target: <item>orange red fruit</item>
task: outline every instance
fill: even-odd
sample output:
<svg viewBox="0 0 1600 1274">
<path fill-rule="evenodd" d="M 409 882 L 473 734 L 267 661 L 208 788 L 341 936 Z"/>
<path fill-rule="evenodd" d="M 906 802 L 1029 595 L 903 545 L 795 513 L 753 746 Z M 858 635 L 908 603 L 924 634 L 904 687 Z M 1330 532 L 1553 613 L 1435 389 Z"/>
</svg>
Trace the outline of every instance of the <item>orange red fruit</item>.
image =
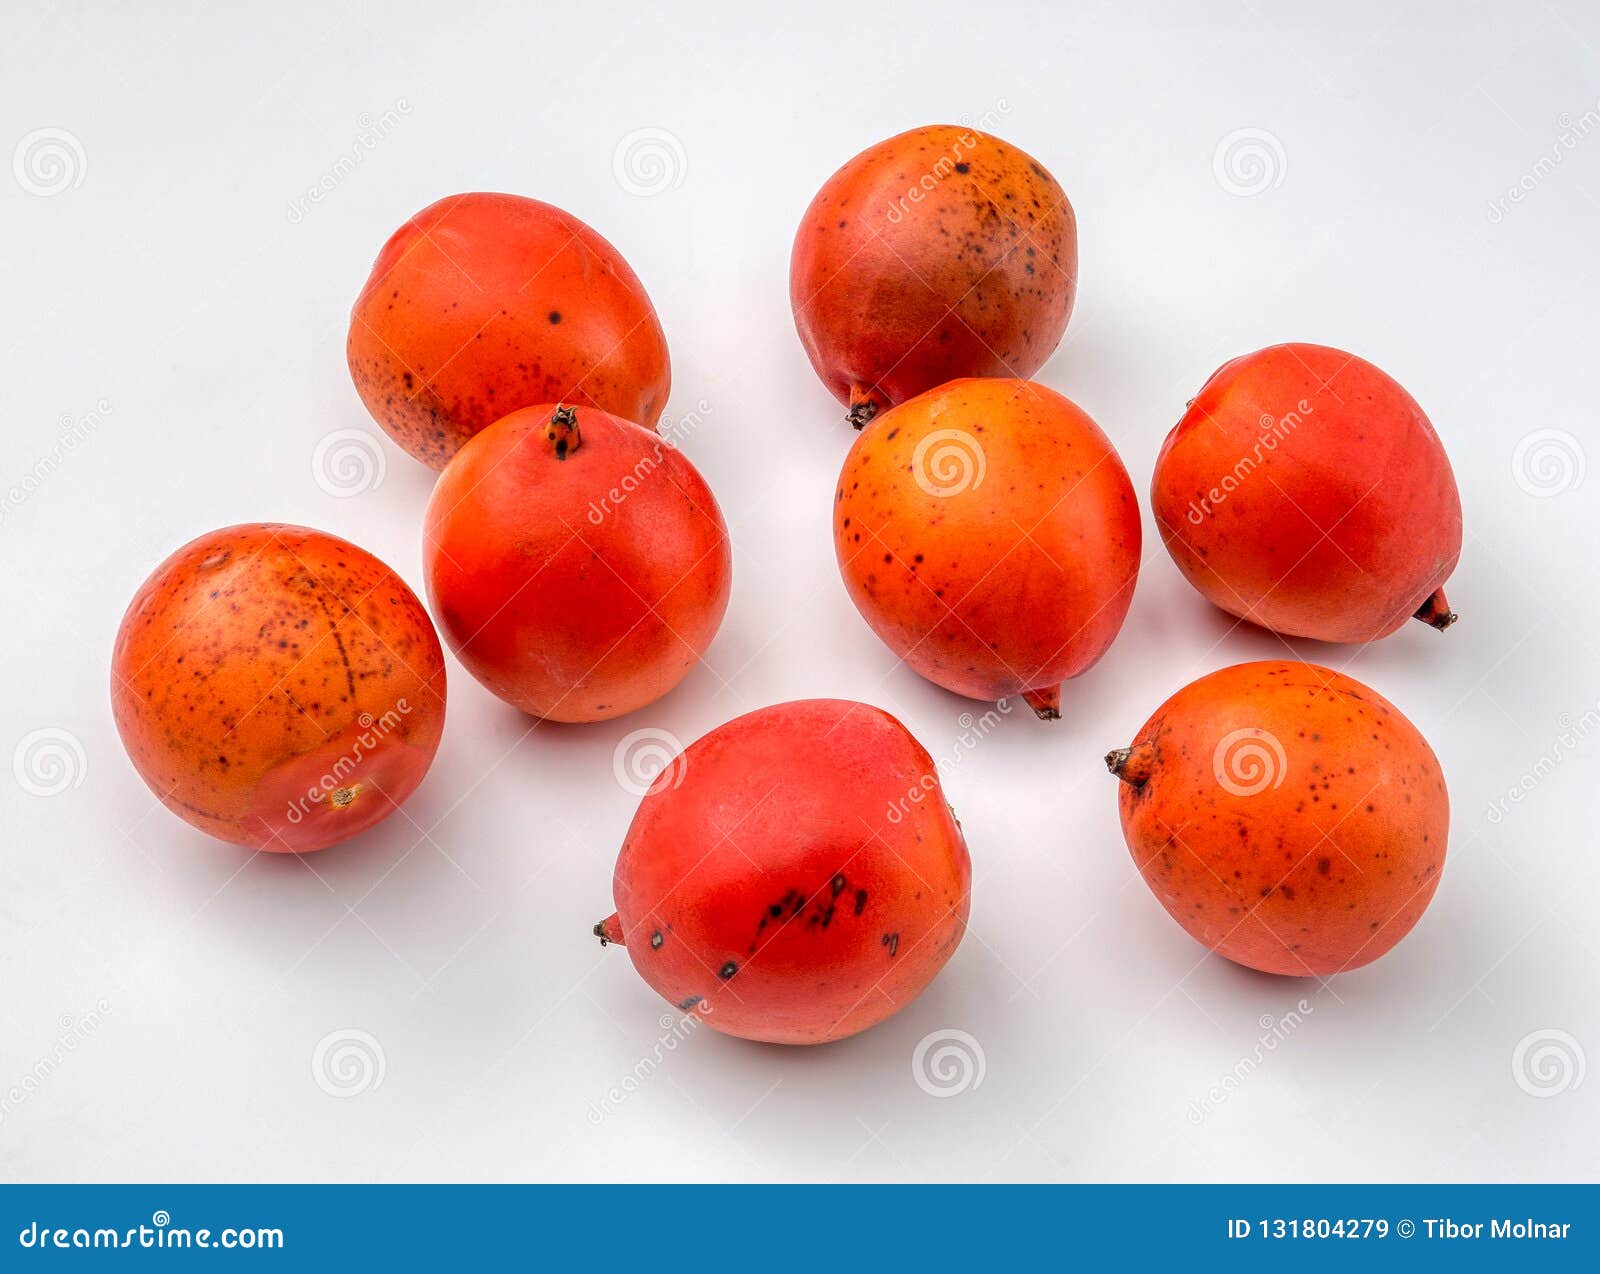
<svg viewBox="0 0 1600 1274">
<path fill-rule="evenodd" d="M 598 721 L 630 712 L 666 694 L 697 664 L 720 624 L 730 594 L 731 555 L 725 524 L 712 492 L 691 462 L 663 438 L 629 421 L 593 408 L 549 405 L 513 412 L 467 442 L 442 474 L 427 506 L 424 528 L 424 567 L 428 596 L 444 636 L 468 670 L 496 695 L 531 715 L 566 722 Z"/>
<path fill-rule="evenodd" d="M 1123 782 L 1118 795 L 1123 832 L 1140 872 L 1169 914 L 1200 943 L 1236 962 L 1269 973 L 1323 977 L 1363 966 L 1387 952 L 1415 926 L 1433 897 L 1444 864 L 1449 820 L 1448 794 L 1437 758 L 1419 731 L 1388 701 L 1355 679 L 1317 665 L 1283 660 L 1236 665 L 1204 676 L 1169 698 L 1142 727 L 1131 746 L 1109 754 L 1107 764 Z"/>
<path fill-rule="evenodd" d="M 465 441 L 497 418 L 529 405 L 562 402 L 593 406 L 653 429 L 667 401 L 671 374 L 665 338 L 645 288 L 617 250 L 584 222 L 549 204 L 509 194 L 469 193 L 442 198 L 410 219 L 386 242 L 352 311 L 346 355 L 357 390 L 374 418 L 413 456 L 440 470 Z"/>
<path fill-rule="evenodd" d="M 675 1007 L 730 1035 L 777 1043 L 823 1043 L 863 1031 L 904 1007 L 924 989 L 957 949 L 968 918 L 971 868 L 961 830 L 941 792 L 931 757 L 894 717 L 864 704 L 837 700 L 807 700 L 770 706 L 730 721 L 691 745 L 659 775 L 641 802 L 618 857 L 614 877 L 615 914 L 594 927 L 603 941 L 623 944 L 644 980 Z"/>
<path fill-rule="evenodd" d="M 121 738 L 142 779 L 172 812 L 214 837 L 261 850 L 299 852 L 321 849 L 361 832 L 384 819 L 419 786 L 443 733 L 446 688 L 443 653 L 427 614 L 406 584 L 388 566 L 357 546 L 319 531 L 281 524 L 249 524 L 221 529 L 186 544 L 159 566 L 132 599 L 117 635 L 112 662 L 112 704 Z"/>
<path fill-rule="evenodd" d="M 1140 519 L 1134 490 L 1116 451 L 1090 417 L 1062 395 L 1030 381 L 965 378 L 921 395 L 877 417 L 857 438 L 843 466 L 834 501 L 835 550 L 852 602 L 892 652 L 929 680 L 966 697 L 991 700 L 1022 694 L 1042 716 L 1058 716 L 1061 683 L 1086 671 L 1102 656 L 1120 628 L 1132 598 L 1140 560 Z"/>
<path fill-rule="evenodd" d="M 1236 358 L 1214 372 L 1165 441 L 1152 482 L 1152 505 L 1163 540 L 1182 573 L 1218 608 L 1277 632 L 1332 642 L 1364 642 L 1388 635 L 1415 616 L 1442 630 L 1455 620 L 1442 591 L 1458 560 L 1462 541 L 1461 506 L 1450 462 L 1428 418 L 1402 386 L 1372 364 L 1335 348 L 1286 343 Z"/>
<path fill-rule="evenodd" d="M 793 245 L 790 273 L 791 304 L 799 335 L 815 370 L 858 428 L 875 414 L 953 379 L 975 376 L 1027 377 L 1040 368 L 1058 345 L 1073 309 L 1077 277 L 1077 233 L 1073 208 L 1056 180 L 1030 155 L 995 137 L 963 126 L 920 127 L 871 146 L 826 181 L 805 214 Z"/>
</svg>

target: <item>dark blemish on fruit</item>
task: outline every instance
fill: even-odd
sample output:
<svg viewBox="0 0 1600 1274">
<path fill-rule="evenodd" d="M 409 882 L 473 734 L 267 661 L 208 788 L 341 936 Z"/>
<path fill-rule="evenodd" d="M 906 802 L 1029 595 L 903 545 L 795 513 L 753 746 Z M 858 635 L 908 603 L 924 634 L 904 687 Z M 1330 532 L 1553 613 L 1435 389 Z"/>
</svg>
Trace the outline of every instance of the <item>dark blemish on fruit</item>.
<svg viewBox="0 0 1600 1274">
<path fill-rule="evenodd" d="M 899 938 L 900 935 L 896 932 L 891 934 L 884 934 L 881 939 L 881 945 L 888 947 L 890 958 L 894 957 L 897 953 Z"/>
<path fill-rule="evenodd" d="M 867 891 L 858 889 L 855 894 L 854 910 L 853 914 L 857 916 L 861 915 L 867 902 L 868 896 Z"/>
<path fill-rule="evenodd" d="M 955 171 L 961 174 L 967 174 L 970 170 L 970 166 L 964 162 L 959 162 L 955 164 Z"/>
<path fill-rule="evenodd" d="M 729 959 L 719 970 L 719 976 L 725 981 L 730 979 L 738 972 L 739 966 L 735 961 Z"/>
<path fill-rule="evenodd" d="M 842 873 L 834 876 L 830 884 L 832 895 L 835 899 L 843 892 L 846 887 L 846 878 Z"/>
<path fill-rule="evenodd" d="M 562 319 L 561 312 L 552 310 L 547 317 L 550 324 L 555 325 L 560 323 Z"/>
<path fill-rule="evenodd" d="M 690 1011 L 703 1002 L 703 997 L 696 995 L 691 995 L 677 1005 L 678 1009 L 684 1012 Z"/>
<path fill-rule="evenodd" d="M 656 930 L 651 934 L 650 943 L 652 949 L 658 949 L 664 944 L 664 936 L 660 930 Z"/>
<path fill-rule="evenodd" d="M 1317 869 L 1320 874 L 1329 875 L 1331 868 L 1331 860 L 1327 857 L 1321 857 L 1317 863 Z"/>
</svg>

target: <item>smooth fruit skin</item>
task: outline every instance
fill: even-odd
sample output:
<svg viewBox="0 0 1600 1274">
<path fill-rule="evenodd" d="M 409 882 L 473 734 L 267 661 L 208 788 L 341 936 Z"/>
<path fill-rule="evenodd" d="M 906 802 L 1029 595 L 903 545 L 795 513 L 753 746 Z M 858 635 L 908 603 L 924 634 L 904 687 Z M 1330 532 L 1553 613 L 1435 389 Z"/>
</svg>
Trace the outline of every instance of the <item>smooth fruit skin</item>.
<svg viewBox="0 0 1600 1274">
<path fill-rule="evenodd" d="M 1030 381 L 968 378 L 945 385 L 878 416 L 856 439 L 839 478 L 833 513 L 836 553 L 850 598 L 880 638 L 920 675 L 958 694 L 985 701 L 1023 694 L 1043 717 L 1058 716 L 1060 683 L 1089 669 L 1110 646 L 1130 605 L 1139 567 L 1141 536 L 1137 497 L 1115 449 L 1090 417 L 1065 397 Z"/>
<path fill-rule="evenodd" d="M 617 250 L 584 222 L 546 203 L 508 194 L 470 193 L 446 197 L 418 213 L 387 240 L 353 309 L 347 345 L 348 363 L 358 392 L 373 417 L 413 456 L 439 470 L 468 438 L 510 411 L 551 401 L 595 406 L 653 429 L 668 399 L 671 373 L 665 336 L 642 284 Z"/>
<path fill-rule="evenodd" d="M 566 722 L 598 721 L 628 713 L 667 694 L 696 665 L 715 634 L 727 605 L 731 581 L 731 553 L 724 520 L 709 488 L 691 462 L 659 435 L 598 409 L 549 404 L 512 413 L 468 441 L 442 474 L 426 508 L 423 563 L 429 601 L 446 639 L 469 672 L 498 697 L 533 716 Z"/>
<path fill-rule="evenodd" d="M 275 853 L 320 850 L 370 828 L 389 815 L 420 783 L 438 747 L 445 716 L 446 678 L 442 648 L 420 601 L 394 572 L 371 554 L 335 536 L 293 525 L 249 524 L 216 530 L 185 545 L 159 566 L 132 599 L 115 640 L 111 682 L 113 712 L 124 744 L 140 776 L 170 810 L 194 826 L 225 841 Z"/>
<path fill-rule="evenodd" d="M 1441 589 L 1458 561 L 1462 538 L 1461 506 L 1451 466 L 1431 423 L 1408 393 L 1383 371 L 1354 355 L 1320 345 L 1283 344 L 1234 359 L 1210 377 L 1161 448 L 1152 486 L 1152 506 L 1166 547 L 1185 576 L 1216 607 L 1279 633 L 1333 642 L 1367 642 L 1393 632 L 1414 616 L 1442 629 L 1454 621 Z"/>
<path fill-rule="evenodd" d="M 730 721 L 691 745 L 661 773 L 641 803 L 619 854 L 613 881 L 617 913 L 594 928 L 603 941 L 624 943 L 640 975 L 670 1003 L 730 1035 L 776 1043 L 813 1045 L 862 1032 L 904 1007 L 928 985 L 961 942 L 970 908 L 971 865 L 962 833 L 942 794 L 931 758 L 899 721 L 879 709 L 846 700 L 804 700 L 767 707 Z"/>
<path fill-rule="evenodd" d="M 1322 666 L 1269 660 L 1239 665 L 1208 674 L 1176 693 L 1142 727 L 1132 747 L 1109 754 L 1107 764 L 1122 780 L 1119 801 L 1124 835 L 1140 872 L 1167 911 L 1198 941 L 1234 962 L 1268 973 L 1323 977 L 1365 965 L 1387 952 L 1415 926 L 1434 894 L 1445 859 L 1449 816 L 1447 791 L 1439 763 L 1425 739 L 1400 711 L 1362 683 Z"/>
<path fill-rule="evenodd" d="M 955 378 L 975 376 L 1027 377 L 1040 368 L 1059 344 L 1076 296 L 1077 238 L 1074 212 L 1059 184 L 1034 158 L 997 138 L 959 125 L 916 128 L 873 146 L 850 161 L 823 185 L 802 219 L 791 254 L 790 300 L 799 335 L 815 370 L 858 428 L 879 411 Z"/>
</svg>

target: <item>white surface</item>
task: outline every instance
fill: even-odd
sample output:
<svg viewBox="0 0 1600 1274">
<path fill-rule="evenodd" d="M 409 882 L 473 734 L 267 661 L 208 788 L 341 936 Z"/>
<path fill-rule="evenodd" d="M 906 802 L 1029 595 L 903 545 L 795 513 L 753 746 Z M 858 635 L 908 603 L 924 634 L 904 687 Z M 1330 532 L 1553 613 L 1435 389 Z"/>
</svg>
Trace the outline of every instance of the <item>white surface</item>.
<svg viewBox="0 0 1600 1274">
<path fill-rule="evenodd" d="M 1 159 L 35 129 L 66 129 L 81 147 L 58 194 L 36 195 L 0 166 L 0 377 L 7 497 L 0 532 L 9 607 L 0 632 L 0 1095 L 53 1056 L 46 1079 L 0 1109 L 0 1179 L 1539 1179 L 1595 1176 L 1600 1077 L 1538 1099 L 1513 1078 L 1513 1052 L 1532 1031 L 1561 1030 L 1600 1064 L 1593 791 L 1600 741 L 1595 552 L 1600 473 L 1575 486 L 1580 449 L 1541 469 L 1517 446 L 1533 430 L 1562 429 L 1594 447 L 1600 11 L 1582 2 L 1489 6 L 1127 6 L 1089 6 L 815 5 L 756 21 L 743 6 L 364 6 L 278 5 L 159 18 L 150 8 L 13 4 L 0 54 Z M 943 775 L 972 847 L 976 876 L 970 937 L 931 990 L 887 1025 L 825 1050 L 779 1050 L 697 1031 L 619 1106 L 591 1113 L 657 1044 L 664 1005 L 588 927 L 609 911 L 612 859 L 636 802 L 613 778 L 613 749 L 642 727 L 690 740 L 740 711 L 795 696 L 856 696 L 896 712 L 939 758 L 952 754 L 968 705 L 900 668 L 850 607 L 832 559 L 829 492 L 852 436 L 808 366 L 791 325 L 785 276 L 792 231 L 816 186 L 859 148 L 910 125 L 985 117 L 1063 181 L 1081 223 L 1081 297 L 1065 343 L 1040 375 L 1103 423 L 1143 494 L 1161 439 L 1205 377 L 1226 357 L 1288 338 L 1337 344 L 1375 359 L 1414 392 L 1446 440 L 1463 493 L 1468 543 L 1448 593 L 1463 621 L 1444 638 L 1418 625 L 1368 650 L 1290 644 L 1372 684 L 1409 714 L 1438 750 L 1455 800 L 1450 854 L 1432 910 L 1392 955 L 1329 986 L 1255 976 L 1207 955 L 1171 922 L 1133 871 L 1102 760 L 1176 687 L 1216 666 L 1285 652 L 1274 636 L 1232 627 L 1183 583 L 1146 518 L 1147 561 L 1124 633 L 1100 666 L 1067 689 L 1062 723 L 1011 717 Z M 343 365 L 346 314 L 385 235 L 434 197 L 468 188 L 524 192 L 565 206 L 613 239 L 648 285 L 672 345 L 675 419 L 703 399 L 711 410 L 684 446 L 720 497 L 737 551 L 733 605 L 704 667 L 662 703 L 609 725 L 530 728 L 452 664 L 450 719 L 437 764 L 401 818 L 313 860 L 243 856 L 155 806 L 115 738 L 106 687 L 110 642 L 128 597 L 161 556 L 199 532 L 240 520 L 290 519 L 352 537 L 419 584 L 419 514 L 433 476 L 386 441 L 381 485 L 341 499 L 314 478 L 318 442 L 342 428 L 373 432 Z M 941 1027 L 970 1032 L 986 1062 L 982 1084 L 937 1100 L 913 1082 L 914 1047 Z M 385 1059 L 381 1086 L 338 1100 L 313 1081 L 318 1041 L 347 1028 L 371 1033 Z M 32 796 L 13 773 L 13 751 L 37 730 L 69 731 L 68 791 Z M 1269 131 L 1266 190 L 1233 195 L 1213 172 L 1219 143 L 1240 128 Z M 668 131 L 666 188 L 641 196 L 614 172 L 618 143 L 639 128 Z M 1306 997 L 1313 1012 L 1254 1068 L 1260 1024 Z M 1488 804 L 1534 772 L 1527 798 L 1494 823 Z M 1208 1093 L 1248 1057 L 1237 1091 L 1195 1118 Z M 1494 220 L 1489 202 L 1522 182 L 1523 198 Z M 327 176 L 322 202 L 290 207 Z"/>
</svg>

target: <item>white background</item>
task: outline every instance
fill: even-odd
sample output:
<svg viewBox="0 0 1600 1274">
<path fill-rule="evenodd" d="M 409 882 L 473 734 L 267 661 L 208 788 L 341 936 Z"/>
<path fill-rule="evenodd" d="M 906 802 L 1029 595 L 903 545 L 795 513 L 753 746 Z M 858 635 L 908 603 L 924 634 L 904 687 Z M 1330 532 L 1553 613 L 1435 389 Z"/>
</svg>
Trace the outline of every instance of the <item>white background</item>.
<svg viewBox="0 0 1600 1274">
<path fill-rule="evenodd" d="M 0 1096 L 42 1067 L 46 1076 L 0 1106 L 0 1179 L 1543 1179 L 1595 1177 L 1600 1054 L 1594 765 L 1600 749 L 1594 497 L 1596 224 L 1600 224 L 1600 12 L 1591 4 L 1128 5 L 695 6 L 279 4 L 191 11 L 11 3 L 1 50 L 0 340 L 5 621 L 0 627 Z M 1369 649 L 1287 645 L 1370 683 L 1409 714 L 1439 752 L 1455 803 L 1449 856 L 1432 910 L 1393 954 L 1328 985 L 1254 975 L 1206 954 L 1169 920 L 1132 869 L 1102 757 L 1184 682 L 1223 664 L 1286 653 L 1279 638 L 1232 625 L 1182 582 L 1146 518 L 1147 558 L 1123 636 L 1046 726 L 1018 713 L 955 761 L 966 704 L 899 667 L 851 608 L 832 560 L 829 495 L 852 435 L 808 366 L 792 327 L 785 279 L 792 232 L 816 186 L 860 148 L 917 123 L 984 120 L 1054 170 L 1080 218 L 1081 297 L 1064 345 L 1040 374 L 1105 426 L 1143 494 L 1162 438 L 1206 376 L 1227 357 L 1285 339 L 1333 343 L 1374 359 L 1412 390 L 1445 438 L 1463 492 L 1467 544 L 1448 594 L 1463 620 L 1443 637 L 1418 624 Z M 343 364 L 347 313 L 385 236 L 433 198 L 471 188 L 520 192 L 562 205 L 609 236 L 645 280 L 672 344 L 675 418 L 708 406 L 684 447 L 720 496 L 737 553 L 732 607 L 704 667 L 661 703 L 612 724 L 534 728 L 452 665 L 450 718 L 438 761 L 402 817 L 314 859 L 248 855 L 205 838 L 156 805 L 121 752 L 108 707 L 107 657 L 125 603 L 158 559 L 199 532 L 248 519 L 299 521 L 356 539 L 419 586 L 419 515 L 434 475 L 382 438 L 383 467 L 345 493 L 318 444 L 339 429 L 375 434 Z M 816 694 L 861 698 L 897 713 L 941 761 L 976 867 L 970 936 L 928 993 L 893 1020 L 851 1041 L 811 1051 L 752 1045 L 700 1029 L 672 1051 L 658 1048 L 664 1004 L 588 928 L 609 911 L 612 858 L 637 802 L 613 777 L 618 743 L 644 727 L 687 741 L 748 708 Z M 970 1033 L 985 1065 L 955 1097 L 930 1096 L 911 1071 L 917 1041 L 945 1027 Z M 319 1040 L 364 1030 L 383 1053 L 381 1084 L 337 1098 L 313 1074 Z M 1514 1070 L 1519 1041 L 1551 1030 L 1561 1055 Z M 1257 1038 L 1304 997 L 1312 1010 L 1270 1051 Z M 619 1104 L 605 1094 L 659 1052 L 661 1064 Z M 625 140 L 644 128 L 665 168 L 651 169 Z"/>
</svg>

